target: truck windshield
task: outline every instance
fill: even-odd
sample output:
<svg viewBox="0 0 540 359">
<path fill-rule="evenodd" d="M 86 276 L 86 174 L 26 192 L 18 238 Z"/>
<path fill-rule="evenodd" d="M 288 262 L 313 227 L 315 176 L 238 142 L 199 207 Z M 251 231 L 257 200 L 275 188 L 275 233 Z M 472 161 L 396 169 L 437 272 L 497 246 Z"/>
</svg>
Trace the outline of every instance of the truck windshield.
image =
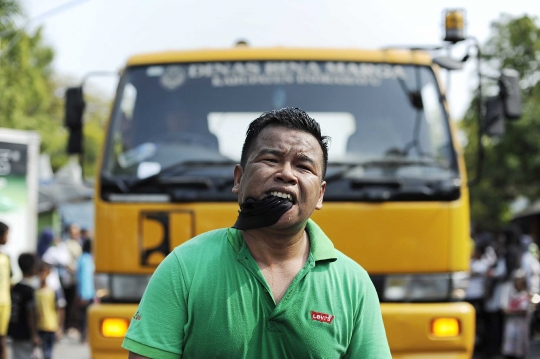
<svg viewBox="0 0 540 359">
<path fill-rule="evenodd" d="M 434 74 L 430 67 L 350 62 L 250 61 L 152 65 L 127 68 L 122 78 L 108 136 L 101 177 L 111 182 L 135 183 L 150 177 L 159 177 L 161 172 L 169 178 L 232 178 L 232 165 L 239 160 L 247 126 L 263 112 L 282 107 L 297 107 L 306 111 L 320 123 L 323 134 L 331 137 L 327 177 L 329 182 L 373 180 L 452 180 L 459 176 L 446 113 Z"/>
</svg>

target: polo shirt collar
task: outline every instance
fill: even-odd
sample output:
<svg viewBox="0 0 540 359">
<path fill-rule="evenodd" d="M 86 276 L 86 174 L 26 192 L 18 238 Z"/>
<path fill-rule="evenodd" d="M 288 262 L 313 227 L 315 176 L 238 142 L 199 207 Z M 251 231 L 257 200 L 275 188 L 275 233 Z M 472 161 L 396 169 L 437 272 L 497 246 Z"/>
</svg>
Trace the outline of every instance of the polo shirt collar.
<svg viewBox="0 0 540 359">
<path fill-rule="evenodd" d="M 332 242 L 331 241 L 317 224 L 313 220 L 309 219 L 305 226 L 310 239 L 310 251 L 315 262 L 324 260 L 333 261 L 337 260 L 337 253 Z M 228 228 L 228 241 L 238 254 L 243 247 L 245 243 L 241 231 L 233 228 Z"/>
</svg>

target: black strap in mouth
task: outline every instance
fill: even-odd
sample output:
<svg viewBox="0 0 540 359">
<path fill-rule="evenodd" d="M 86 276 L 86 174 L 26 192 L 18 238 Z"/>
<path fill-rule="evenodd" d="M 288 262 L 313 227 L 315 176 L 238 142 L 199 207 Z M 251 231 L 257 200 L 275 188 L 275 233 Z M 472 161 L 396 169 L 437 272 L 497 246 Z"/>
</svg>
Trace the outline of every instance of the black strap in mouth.
<svg viewBox="0 0 540 359">
<path fill-rule="evenodd" d="M 270 226 L 278 222 L 282 215 L 290 209 L 294 204 L 288 199 L 270 195 L 268 195 L 262 199 L 258 201 L 252 198 L 248 198 L 245 202 L 240 205 L 239 215 L 236 222 L 232 227 L 240 230 L 252 229 L 266 227 Z"/>
</svg>

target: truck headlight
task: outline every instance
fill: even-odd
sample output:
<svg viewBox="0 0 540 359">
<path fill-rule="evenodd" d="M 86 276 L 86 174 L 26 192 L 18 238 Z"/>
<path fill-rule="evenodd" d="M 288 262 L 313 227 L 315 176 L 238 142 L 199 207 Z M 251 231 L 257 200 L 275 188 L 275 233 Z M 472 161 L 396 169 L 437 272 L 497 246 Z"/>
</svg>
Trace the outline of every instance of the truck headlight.
<svg viewBox="0 0 540 359">
<path fill-rule="evenodd" d="M 465 299 L 466 291 L 469 285 L 470 274 L 467 272 L 455 272 L 451 274 L 452 288 L 451 299 L 457 300 L 461 300 Z"/>
<path fill-rule="evenodd" d="M 386 276 L 384 288 L 383 297 L 384 301 L 410 302 L 421 301 L 438 301 L 464 299 L 466 289 L 468 284 L 468 274 L 464 272 L 457 272 L 455 273 L 419 274 L 391 275 Z"/>
<path fill-rule="evenodd" d="M 135 275 L 113 274 L 108 274 L 100 273 L 95 275 L 96 296 L 106 301 L 110 300 L 115 301 L 137 302 L 141 299 L 151 277 L 151 275 Z"/>
</svg>

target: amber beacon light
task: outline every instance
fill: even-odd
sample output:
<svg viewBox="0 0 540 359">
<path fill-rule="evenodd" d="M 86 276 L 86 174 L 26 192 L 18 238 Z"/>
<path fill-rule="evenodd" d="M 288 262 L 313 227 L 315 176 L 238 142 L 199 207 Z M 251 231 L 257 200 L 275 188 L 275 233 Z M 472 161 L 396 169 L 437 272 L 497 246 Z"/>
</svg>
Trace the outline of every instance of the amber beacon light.
<svg viewBox="0 0 540 359">
<path fill-rule="evenodd" d="M 125 319 L 117 318 L 107 318 L 102 321 L 101 332 L 104 337 L 115 338 L 119 338 L 123 337 L 127 331 L 129 324 Z"/>
<path fill-rule="evenodd" d="M 458 318 L 437 318 L 432 321 L 431 330 L 431 334 L 435 337 L 440 338 L 457 337 L 460 333 L 460 324 Z"/>
<path fill-rule="evenodd" d="M 456 43 L 465 40 L 465 19 L 464 10 L 456 9 L 450 10 L 445 10 L 445 36 L 444 40 L 452 43 Z"/>
</svg>

